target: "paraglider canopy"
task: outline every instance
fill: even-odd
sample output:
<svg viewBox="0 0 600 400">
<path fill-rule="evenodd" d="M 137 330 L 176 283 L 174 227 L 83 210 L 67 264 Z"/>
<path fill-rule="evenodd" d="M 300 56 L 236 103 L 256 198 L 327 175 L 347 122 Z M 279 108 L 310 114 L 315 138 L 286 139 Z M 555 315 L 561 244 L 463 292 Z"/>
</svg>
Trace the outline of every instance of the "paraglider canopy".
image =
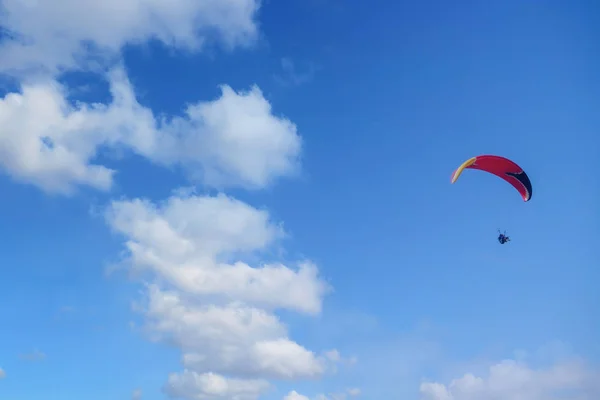
<svg viewBox="0 0 600 400">
<path fill-rule="evenodd" d="M 503 157 L 492 155 L 481 155 L 469 159 L 460 165 L 452 174 L 451 183 L 455 183 L 465 169 L 474 169 L 488 172 L 501 178 L 510 184 L 518 191 L 525 202 L 530 201 L 532 194 L 532 185 L 528 176 L 521 167 L 512 161 Z"/>
</svg>

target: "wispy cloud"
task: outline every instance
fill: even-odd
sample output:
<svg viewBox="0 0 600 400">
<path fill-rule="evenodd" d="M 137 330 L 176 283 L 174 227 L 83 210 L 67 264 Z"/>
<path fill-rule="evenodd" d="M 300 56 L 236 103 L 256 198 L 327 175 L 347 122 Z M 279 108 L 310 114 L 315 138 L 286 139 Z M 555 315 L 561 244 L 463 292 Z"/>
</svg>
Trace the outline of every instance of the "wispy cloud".
<svg viewBox="0 0 600 400">
<path fill-rule="evenodd" d="M 142 393 L 141 389 L 135 389 L 132 394 L 132 400 L 141 400 L 142 398 Z"/>
<path fill-rule="evenodd" d="M 74 314 L 76 310 L 75 307 L 66 305 L 68 306 L 63 306 L 59 308 L 54 316 L 55 320 L 61 320 L 61 319 L 69 316 L 70 315 Z"/>
<path fill-rule="evenodd" d="M 70 313 L 71 313 L 75 311 L 75 307 L 71 306 L 64 306 L 60 308 L 59 312 L 63 314 Z"/>
<path fill-rule="evenodd" d="M 23 360 L 28 361 L 35 362 L 44 360 L 47 357 L 45 353 L 41 352 L 38 350 L 34 350 L 33 352 L 29 353 L 24 353 L 19 355 L 19 358 Z"/>
<path fill-rule="evenodd" d="M 289 57 L 285 57 L 280 60 L 281 72 L 275 75 L 275 80 L 280 84 L 284 86 L 297 86 L 308 82 L 313 79 L 314 76 L 318 69 L 314 63 L 308 63 L 303 70 L 299 70 L 296 64 Z"/>
</svg>

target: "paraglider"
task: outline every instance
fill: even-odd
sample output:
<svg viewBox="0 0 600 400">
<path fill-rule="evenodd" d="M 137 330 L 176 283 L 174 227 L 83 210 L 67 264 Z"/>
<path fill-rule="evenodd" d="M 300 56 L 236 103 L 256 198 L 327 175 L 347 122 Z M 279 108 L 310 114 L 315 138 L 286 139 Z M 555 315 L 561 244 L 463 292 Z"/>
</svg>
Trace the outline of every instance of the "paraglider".
<svg viewBox="0 0 600 400">
<path fill-rule="evenodd" d="M 532 196 L 532 185 L 528 176 L 521 167 L 512 161 L 503 157 L 491 155 L 480 155 L 482 156 L 472 157 L 459 166 L 452 175 L 451 183 L 454 184 L 465 169 L 474 169 L 487 172 L 497 176 L 509 183 L 517 190 L 525 202 L 530 201 Z"/>
<path fill-rule="evenodd" d="M 530 201 L 532 196 L 532 185 L 528 176 L 522 168 L 514 162 L 506 158 L 493 155 L 480 155 L 469 159 L 462 163 L 453 173 L 451 179 L 452 185 L 456 182 L 465 169 L 474 169 L 484 171 L 492 174 L 504 180 L 516 189 L 526 203 Z M 502 233 L 499 231 L 498 241 L 501 245 L 510 241 L 510 239 L 506 234 L 506 232 Z"/>
<path fill-rule="evenodd" d="M 510 241 L 510 236 L 509 238 L 506 234 L 506 232 L 502 233 L 499 231 L 497 232 L 499 233 L 498 240 L 500 244 L 505 244 L 505 243 Z"/>
</svg>

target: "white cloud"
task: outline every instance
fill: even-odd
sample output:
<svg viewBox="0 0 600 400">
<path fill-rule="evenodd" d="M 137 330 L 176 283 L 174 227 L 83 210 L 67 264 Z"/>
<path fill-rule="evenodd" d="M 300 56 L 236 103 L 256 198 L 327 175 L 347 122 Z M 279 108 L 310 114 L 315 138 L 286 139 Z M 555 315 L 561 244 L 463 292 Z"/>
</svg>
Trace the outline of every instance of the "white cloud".
<svg viewBox="0 0 600 400">
<path fill-rule="evenodd" d="M 302 395 L 295 391 L 291 391 L 282 399 L 285 400 L 310 400 L 309 398 L 303 395 Z"/>
<path fill-rule="evenodd" d="M 35 185 L 48 193 L 72 194 L 80 185 L 106 191 L 111 189 L 117 170 L 101 161 L 101 153 L 126 149 L 162 166 L 182 168 L 192 180 L 220 189 L 235 186 L 251 189 L 264 188 L 280 177 L 297 173 L 302 144 L 295 125 L 287 118 L 276 116 L 258 86 L 239 93 L 224 84 L 218 99 L 189 104 L 180 116 L 159 116 L 139 103 L 123 66 L 112 69 L 107 75 L 112 99 L 106 104 L 71 103 L 72 92 L 54 78 L 67 69 L 89 68 L 103 73 L 116 63 L 124 46 L 157 40 L 168 46 L 189 51 L 200 51 L 207 42 L 219 42 L 227 48 L 250 45 L 259 37 L 255 20 L 260 0 L 110 0 L 100 3 L 89 0 L 58 0 L 51 3 L 34 0 L 8 0 L 3 3 L 0 24 L 7 33 L 0 43 L 0 72 L 20 77 L 21 91 L 5 95 L 0 104 L 0 169 L 19 182 Z M 280 225 L 272 222 L 268 213 L 226 196 L 202 196 L 180 193 L 159 204 L 139 199 L 112 202 L 105 216 L 110 226 L 124 237 L 127 256 L 122 262 L 145 286 L 137 309 L 145 317 L 141 328 L 152 339 L 180 349 L 183 371 L 171 374 L 163 389 L 171 397 L 199 400 L 254 400 L 270 388 L 269 379 L 311 379 L 323 375 L 336 360 L 316 353 L 295 342 L 275 312 L 281 308 L 311 315 L 319 314 L 328 286 L 319 276 L 318 268 L 308 260 L 289 265 L 277 262 L 250 265 L 251 256 L 268 250 L 284 233 Z M 141 390 L 133 391 L 132 399 L 141 399 Z"/>
<path fill-rule="evenodd" d="M 258 308 L 236 304 L 217 305 L 185 300 L 183 295 L 177 292 L 165 292 L 152 285 L 148 292 L 149 301 L 145 311 L 147 322 L 146 328 L 155 340 L 163 340 L 180 348 L 183 353 L 182 362 L 186 368 L 200 372 L 211 372 L 255 378 L 260 377 L 287 379 L 316 377 L 323 373 L 324 367 L 319 359 L 312 353 L 289 339 L 285 328 L 274 315 Z"/>
<path fill-rule="evenodd" d="M 271 221 L 269 214 L 225 195 L 207 196 L 179 193 L 158 205 L 141 199 L 113 202 L 105 214 L 111 227 L 125 237 L 127 252 L 125 263 L 136 272 L 144 272 L 155 281 L 146 285 L 146 297 L 139 307 L 145 318 L 144 331 L 154 340 L 169 343 L 181 350 L 185 372 L 171 375 L 165 390 L 172 396 L 193 399 L 234 398 L 253 399 L 265 390 L 267 379 L 309 379 L 321 376 L 328 369 L 327 357 L 321 357 L 290 339 L 286 328 L 273 311 L 284 308 L 310 314 L 318 314 L 328 287 L 319 277 L 317 267 L 310 263 L 301 263 L 295 268 L 277 264 L 254 267 L 240 261 L 228 263 L 244 253 L 259 252 L 269 248 L 283 233 L 280 226 Z"/>
<path fill-rule="evenodd" d="M 445 385 L 441 383 L 431 382 L 422 383 L 420 389 L 422 400 L 547 400 L 551 398 L 566 400 L 591 400 L 600 398 L 599 373 L 589 369 L 580 361 L 561 362 L 549 368 L 534 369 L 520 362 L 512 360 L 507 360 L 490 367 L 488 376 L 478 377 L 469 373 Z"/>
<path fill-rule="evenodd" d="M 317 267 L 309 262 L 301 263 L 296 270 L 281 264 L 270 264 L 254 268 L 243 262 L 227 263 L 218 260 L 226 260 L 236 253 L 264 250 L 283 234 L 279 226 L 270 221 L 269 214 L 225 195 L 209 196 L 185 196 L 175 195 L 159 206 L 140 200 L 114 202 L 106 214 L 112 228 L 128 238 L 126 243 L 132 268 L 152 271 L 177 288 L 190 294 L 228 301 L 239 301 L 268 308 L 286 308 L 310 314 L 320 313 L 322 298 L 329 287 L 319 278 Z"/>
<path fill-rule="evenodd" d="M 312 399 L 316 400 L 345 400 L 349 397 L 358 397 L 361 393 L 360 389 L 356 388 L 352 388 L 345 391 L 346 392 L 332 393 L 328 395 L 322 393 L 317 395 Z M 295 391 L 290 391 L 282 400 L 310 400 L 310 398 Z"/>
<path fill-rule="evenodd" d="M 199 374 L 195 372 L 187 370 L 180 374 L 171 374 L 164 391 L 172 398 L 180 398 L 198 400 L 253 400 L 257 398 L 270 387 L 269 383 L 264 380 L 259 380 L 227 379 L 223 376 L 212 373 Z"/>
<path fill-rule="evenodd" d="M 155 162 L 165 165 L 181 165 L 193 175 L 206 183 L 221 187 L 235 185 L 251 188 L 263 188 L 277 177 L 292 174 L 296 171 L 301 144 L 295 125 L 286 119 L 273 116 L 270 105 L 256 86 L 249 91 L 237 93 L 227 86 L 222 86 L 222 96 L 214 101 L 202 102 L 188 106 L 185 116 L 158 121 L 151 110 L 139 104 L 124 70 L 119 68 L 108 75 L 113 100 L 110 104 L 83 104 L 71 105 L 66 98 L 68 89 L 53 81 L 23 85 L 21 93 L 10 93 L 0 101 L 0 167 L 17 180 L 36 185 L 47 192 L 70 193 L 78 185 L 87 185 L 100 190 L 109 190 L 115 171 L 93 162 L 101 146 L 109 148 L 125 147 Z"/>
<path fill-rule="evenodd" d="M 186 119 L 175 119 L 169 126 L 167 131 L 189 133 L 181 142 L 171 162 L 178 158 L 191 165 L 196 160 L 201 160 L 203 168 L 203 178 L 207 183 L 216 185 L 227 184 L 236 184 L 251 188 L 260 188 L 269 184 L 274 177 L 295 173 L 302 142 L 296 132 L 296 126 L 286 119 L 273 116 L 271 106 L 256 86 L 248 92 L 237 94 L 230 87 L 222 86 L 222 98 L 216 101 L 203 103 L 188 107 Z"/>
<path fill-rule="evenodd" d="M 219 41 L 228 48 L 252 44 L 257 39 L 258 30 L 255 18 L 260 4 L 259 0 L 107 0 L 100 2 L 92 0 L 55 0 L 51 2 L 31 0 L 3 0 L 0 16 L 0 25 L 11 34 L 12 40 L 6 40 L 0 44 L 0 71 L 22 73 L 42 68 L 47 71 L 56 72 L 62 68 L 73 68 L 81 66 L 91 59 L 97 62 L 99 53 L 106 57 L 115 56 L 125 44 L 139 44 L 155 38 L 168 46 L 198 51 L 207 41 Z"/>
<path fill-rule="evenodd" d="M 4 369 L 0 368 L 0 379 L 4 379 L 6 377 L 6 373 L 5 373 Z"/>
</svg>

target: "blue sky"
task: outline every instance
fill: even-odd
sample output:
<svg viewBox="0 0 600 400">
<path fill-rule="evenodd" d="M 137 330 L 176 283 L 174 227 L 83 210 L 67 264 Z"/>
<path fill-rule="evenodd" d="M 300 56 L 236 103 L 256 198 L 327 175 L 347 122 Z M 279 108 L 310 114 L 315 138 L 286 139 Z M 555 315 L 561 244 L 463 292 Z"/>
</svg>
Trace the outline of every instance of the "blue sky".
<svg viewBox="0 0 600 400">
<path fill-rule="evenodd" d="M 593 1 L 497 2 L 356 2 L 326 0 L 223 4 L 130 0 L 97 5 L 60 0 L 50 10 L 8 2 L 0 25 L 29 39 L 28 47 L 5 34 L 0 43 L 0 69 L 3 81 L 0 105 L 0 237 L 0 321 L 0 397 L 27 400 L 109 399 L 134 398 L 234 399 L 339 400 L 360 394 L 359 398 L 443 400 L 547 398 L 556 390 L 574 390 L 587 400 L 598 394 L 600 316 L 595 312 L 598 303 L 600 221 L 596 210 L 599 200 L 600 56 L 595 52 L 600 31 L 600 7 Z M 525 204 L 514 189 L 491 175 L 467 170 L 454 186 L 449 183 L 451 172 L 466 159 L 477 154 L 500 154 L 520 163 L 533 181 L 533 199 Z M 263 263 L 283 263 L 280 275 L 264 271 L 242 284 L 245 269 L 228 268 L 239 260 L 258 270 Z M 221 325 L 216 314 L 232 309 L 240 314 L 255 309 L 256 332 L 249 321 Z M 211 372 L 226 380 L 221 397 L 208 395 L 215 387 L 201 382 Z M 467 374 L 482 377 L 481 386 L 449 383 Z M 234 324 L 240 330 L 229 339 L 210 333 Z M 496 242 L 496 229 L 507 230 L 513 241 L 502 247 Z M 170 380 L 168 375 L 182 373 L 185 366 L 198 380 Z M 207 356 L 208 362 L 182 362 L 182 354 Z M 306 259 L 318 266 L 318 277 L 300 266 Z M 215 276 L 214 282 L 180 278 L 184 276 Z M 514 377 L 527 372 L 524 385 L 514 388 Z M 91 167 L 92 163 L 116 171 L 112 176 Z M 241 354 L 224 355 L 225 341 Z M 49 136 L 53 143 L 48 149 L 36 144 Z M 182 309 L 161 300 L 177 298 Z M 114 103 L 109 86 L 121 90 Z M 200 314 L 214 303 L 215 315 Z M 221 85 L 229 85 L 231 94 L 222 96 Z M 126 241 L 140 245 L 128 253 Z"/>
</svg>

